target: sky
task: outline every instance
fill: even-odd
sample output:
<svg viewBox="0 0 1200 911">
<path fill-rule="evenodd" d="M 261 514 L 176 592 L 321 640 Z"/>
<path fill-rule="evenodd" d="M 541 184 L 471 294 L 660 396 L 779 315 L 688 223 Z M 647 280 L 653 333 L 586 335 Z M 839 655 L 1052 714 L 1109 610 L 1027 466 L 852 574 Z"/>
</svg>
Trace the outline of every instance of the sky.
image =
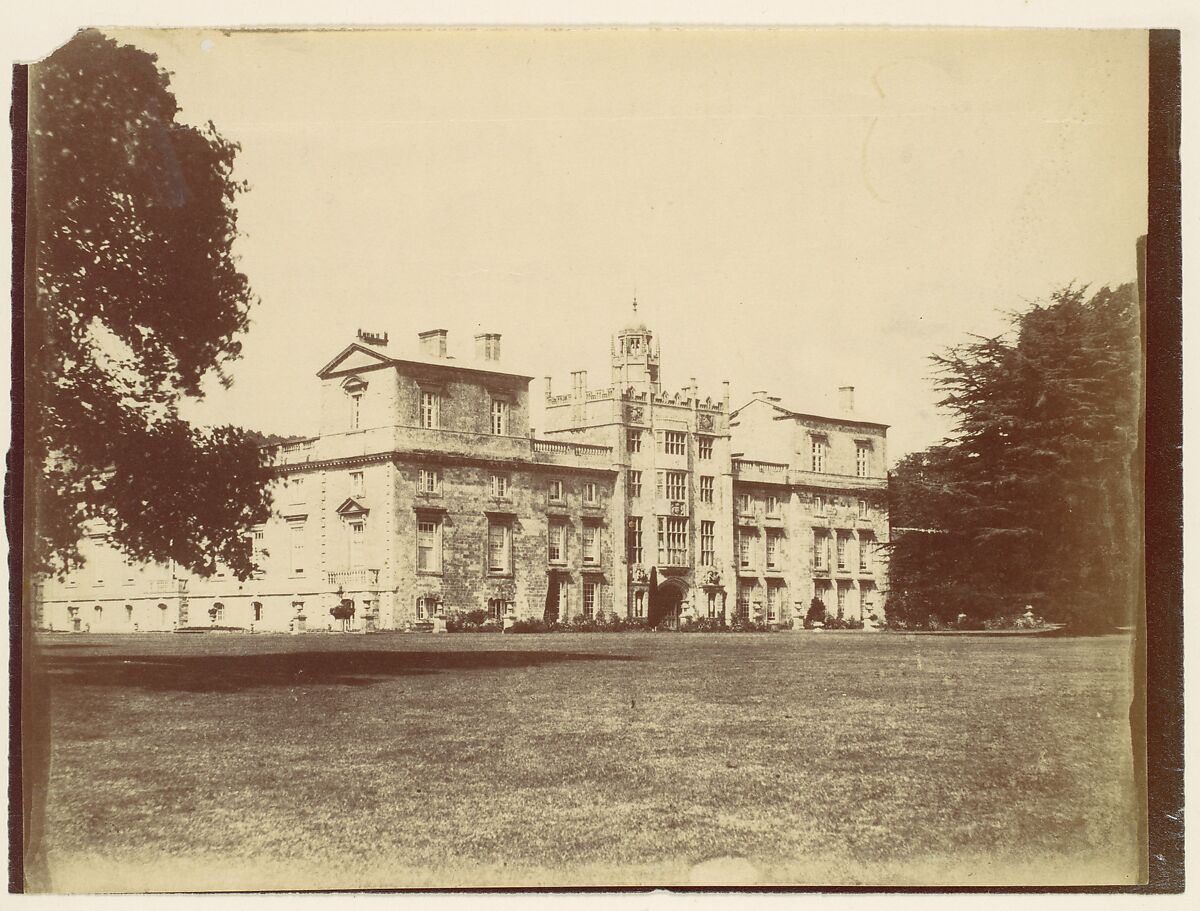
<svg viewBox="0 0 1200 911">
<path fill-rule="evenodd" d="M 469 357 L 476 331 L 501 332 L 506 366 L 533 376 L 534 427 L 546 374 L 565 392 L 571 370 L 587 369 L 592 387 L 608 385 L 609 338 L 628 319 L 632 297 L 661 343 L 664 386 L 678 390 L 696 376 L 702 394 L 718 398 L 727 378 L 735 408 L 763 388 L 798 410 L 831 411 L 839 385 L 855 385 L 861 417 L 889 424 L 889 460 L 939 441 L 952 425 L 937 409 L 927 356 L 974 333 L 993 334 L 1005 328 L 1005 314 L 1072 281 L 1097 286 L 1134 280 L 1136 237 L 1146 232 L 1146 33 L 1131 31 L 825 29 L 817 30 L 460 30 L 296 31 L 109 30 L 108 34 L 160 55 L 187 122 L 207 123 L 241 145 L 234 174 L 251 188 L 239 198 L 238 257 L 259 298 L 229 390 L 212 383 L 205 401 L 186 412 L 199 423 L 233 423 L 273 433 L 308 434 L 318 431 L 318 370 L 364 329 L 389 332 L 395 356 L 415 352 L 417 331 L 446 327 L 452 355 Z"/>
</svg>

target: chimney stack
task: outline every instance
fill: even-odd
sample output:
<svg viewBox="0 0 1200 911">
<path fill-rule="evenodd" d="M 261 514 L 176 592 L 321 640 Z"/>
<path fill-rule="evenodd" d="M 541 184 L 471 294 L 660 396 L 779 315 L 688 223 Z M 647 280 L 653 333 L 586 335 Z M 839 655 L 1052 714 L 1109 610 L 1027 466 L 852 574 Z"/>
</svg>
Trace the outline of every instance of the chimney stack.
<svg viewBox="0 0 1200 911">
<path fill-rule="evenodd" d="M 850 415 L 854 413 L 854 400 L 855 386 L 841 386 L 839 389 L 839 410 L 842 415 Z"/>
<path fill-rule="evenodd" d="M 501 335 L 497 333 L 482 333 L 475 336 L 476 348 L 476 359 L 482 361 L 498 361 L 500 357 L 500 343 Z"/>
<path fill-rule="evenodd" d="M 419 333 L 420 353 L 425 356 L 435 358 L 445 358 L 447 353 L 447 337 L 448 331 L 444 329 L 434 329 Z"/>
<path fill-rule="evenodd" d="M 722 382 L 723 392 L 722 403 L 723 401 L 723 408 L 725 412 L 729 412 L 730 406 L 730 381 L 726 380 Z"/>
</svg>

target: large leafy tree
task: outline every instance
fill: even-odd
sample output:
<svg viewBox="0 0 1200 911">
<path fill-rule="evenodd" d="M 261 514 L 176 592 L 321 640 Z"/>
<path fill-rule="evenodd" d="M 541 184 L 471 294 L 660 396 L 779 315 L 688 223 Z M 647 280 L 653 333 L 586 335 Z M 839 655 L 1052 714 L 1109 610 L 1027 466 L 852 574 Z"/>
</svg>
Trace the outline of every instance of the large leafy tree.
<svg viewBox="0 0 1200 911">
<path fill-rule="evenodd" d="M 904 459 L 893 474 L 893 597 L 888 604 L 911 619 L 960 613 L 988 616 L 1013 611 L 1032 601 L 1045 614 L 1077 627 L 1104 628 L 1129 622 L 1141 571 L 1136 461 L 1141 389 L 1140 317 L 1132 284 L 1088 295 L 1086 288 L 1068 287 L 1013 317 L 1013 332 L 997 338 L 976 338 L 933 357 L 942 406 L 957 415 L 956 433 L 945 444 Z"/>
<path fill-rule="evenodd" d="M 220 136 L 211 123 L 201 129 L 177 121 L 178 105 L 154 56 L 88 29 L 29 71 L 28 230 L 26 288 L 26 446 L 31 570 L 60 573 L 78 564 L 80 533 L 99 525 L 116 546 L 137 560 L 172 562 L 206 575 L 222 562 L 243 578 L 253 570 L 245 529 L 270 515 L 267 472 L 254 437 L 236 427 L 196 428 L 180 418 L 180 404 L 202 395 L 202 382 L 211 372 L 228 384 L 227 367 L 238 355 L 254 296 L 230 249 L 237 234 L 236 196 L 246 188 L 231 175 L 237 146 Z"/>
</svg>

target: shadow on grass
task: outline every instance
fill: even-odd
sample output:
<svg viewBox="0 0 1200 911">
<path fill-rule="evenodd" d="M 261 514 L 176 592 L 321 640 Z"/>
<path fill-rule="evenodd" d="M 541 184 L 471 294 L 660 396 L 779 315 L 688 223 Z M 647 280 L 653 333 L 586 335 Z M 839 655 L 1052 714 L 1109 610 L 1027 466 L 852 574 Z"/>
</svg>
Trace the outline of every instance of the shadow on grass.
<svg viewBox="0 0 1200 911">
<path fill-rule="evenodd" d="M 374 685 L 389 678 L 453 671 L 530 668 L 569 661 L 640 661 L 633 656 L 547 651 L 467 651 L 460 652 L 380 651 L 311 651 L 240 655 L 49 655 L 40 663 L 55 688 L 88 686 L 202 693 L 228 693 L 260 688 L 339 685 L 360 686 Z"/>
</svg>

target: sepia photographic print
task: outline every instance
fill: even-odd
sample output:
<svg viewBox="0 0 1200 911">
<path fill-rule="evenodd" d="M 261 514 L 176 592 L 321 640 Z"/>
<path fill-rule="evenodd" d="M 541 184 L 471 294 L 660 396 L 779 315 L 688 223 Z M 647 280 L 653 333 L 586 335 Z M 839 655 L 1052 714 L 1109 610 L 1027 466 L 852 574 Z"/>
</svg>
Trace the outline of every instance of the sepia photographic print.
<svg viewBox="0 0 1200 911">
<path fill-rule="evenodd" d="M 319 29 L 82 28 L 17 73 L 14 110 L 24 131 L 23 298 L 16 325 L 20 519 L 20 891 L 49 893 L 583 887 L 1136 887 L 1149 879 L 1144 691 L 1146 304 L 1158 234 L 1148 217 L 1153 33 L 1139 29 L 473 28 Z"/>
</svg>

